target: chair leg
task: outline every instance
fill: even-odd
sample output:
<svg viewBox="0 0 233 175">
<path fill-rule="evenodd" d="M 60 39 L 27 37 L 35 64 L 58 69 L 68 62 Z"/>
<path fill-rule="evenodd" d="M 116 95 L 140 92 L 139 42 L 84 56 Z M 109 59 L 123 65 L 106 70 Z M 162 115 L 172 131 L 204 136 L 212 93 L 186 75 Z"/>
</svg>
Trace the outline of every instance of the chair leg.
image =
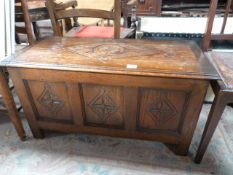
<svg viewBox="0 0 233 175">
<path fill-rule="evenodd" d="M 40 38 L 40 33 L 36 22 L 32 22 L 33 27 L 33 31 L 35 35 L 37 42 Z"/>
<path fill-rule="evenodd" d="M 31 26 L 31 21 L 29 13 L 27 1 L 25 0 L 21 0 L 21 4 L 23 12 L 25 25 L 26 32 L 28 39 L 28 41 L 30 45 L 34 45 L 35 43 L 33 35 L 33 30 Z"/>
<path fill-rule="evenodd" d="M 65 31 L 67 32 L 72 29 L 72 23 L 70 18 L 67 18 L 63 21 L 65 21 Z"/>
<path fill-rule="evenodd" d="M 21 44 L 21 42 L 18 34 L 16 32 L 15 35 L 15 40 L 16 44 Z"/>
<path fill-rule="evenodd" d="M 4 102 L 8 112 L 8 114 L 11 120 L 14 125 L 17 132 L 17 133 L 22 141 L 24 141 L 26 139 L 26 135 L 21 121 L 12 96 L 10 91 L 3 71 L 1 67 L 0 72 L 0 91 L 2 94 Z"/>
<path fill-rule="evenodd" d="M 224 110 L 226 106 L 224 95 L 226 95 L 225 93 L 220 90 L 216 95 L 212 106 L 209 114 L 207 122 L 205 126 L 205 127 L 200 144 L 196 154 L 195 161 L 196 163 L 200 163 L 201 162 L 205 152 L 211 139 L 218 124 Z"/>
</svg>

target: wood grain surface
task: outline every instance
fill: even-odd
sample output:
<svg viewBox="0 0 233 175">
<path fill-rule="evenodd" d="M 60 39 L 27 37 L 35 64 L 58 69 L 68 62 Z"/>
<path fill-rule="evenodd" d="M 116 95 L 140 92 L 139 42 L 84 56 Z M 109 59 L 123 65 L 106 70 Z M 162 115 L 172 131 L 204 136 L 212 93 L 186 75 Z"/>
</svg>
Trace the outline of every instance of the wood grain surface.
<svg viewBox="0 0 233 175">
<path fill-rule="evenodd" d="M 95 39 L 63 38 L 57 37 L 45 40 L 30 48 L 20 55 L 5 61 L 7 67 L 14 84 L 33 134 L 37 138 L 43 138 L 43 130 L 47 129 L 69 133 L 75 132 L 141 139 L 161 141 L 172 145 L 172 150 L 179 155 L 187 155 L 210 80 L 219 78 L 217 73 L 200 50 L 193 42 L 179 41 L 162 41 Z"/>
<path fill-rule="evenodd" d="M 62 69 L 78 71 L 93 72 L 116 73 L 134 75 L 144 75 L 168 77 L 174 77 L 198 79 L 220 79 L 216 71 L 203 54 L 201 50 L 193 42 L 185 41 L 157 41 L 135 40 L 126 40 L 96 39 L 63 38 L 54 37 L 43 41 L 29 49 L 19 56 L 6 62 L 7 66 L 37 68 L 58 69 Z"/>
</svg>

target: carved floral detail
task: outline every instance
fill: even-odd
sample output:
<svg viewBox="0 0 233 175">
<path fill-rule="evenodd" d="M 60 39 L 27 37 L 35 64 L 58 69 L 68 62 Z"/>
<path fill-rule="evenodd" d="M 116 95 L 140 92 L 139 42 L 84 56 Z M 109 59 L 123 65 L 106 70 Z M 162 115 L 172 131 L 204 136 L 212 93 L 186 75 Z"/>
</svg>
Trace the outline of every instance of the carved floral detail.
<svg viewBox="0 0 233 175">
<path fill-rule="evenodd" d="M 149 107 L 148 110 L 152 117 L 152 118 L 157 125 L 163 124 L 173 117 L 176 116 L 177 112 L 177 110 L 176 108 L 168 98 L 166 92 L 160 92 L 159 97 L 160 98 L 156 98 Z"/>
<path fill-rule="evenodd" d="M 47 83 L 45 83 L 43 92 L 42 93 L 39 97 L 38 99 L 39 103 L 43 106 L 50 112 L 51 112 L 51 113 L 56 115 L 60 110 L 61 112 L 61 110 L 65 103 L 64 102 L 52 89 L 50 85 Z"/>
<path fill-rule="evenodd" d="M 138 56 L 154 54 L 159 51 L 154 48 L 144 46 L 135 44 L 136 45 L 131 44 L 114 42 L 112 42 L 101 44 L 95 43 L 93 44 L 81 45 L 69 47 L 68 48 L 71 52 L 84 56 L 91 58 L 97 59 L 102 62 L 104 62 L 111 59 L 115 59 L 125 57 L 134 57 Z"/>
<path fill-rule="evenodd" d="M 113 114 L 117 111 L 117 107 L 118 108 L 116 104 L 109 94 L 107 93 L 105 89 L 102 89 L 100 93 L 90 102 L 89 106 L 93 111 L 102 121 L 104 123 L 110 118 L 112 114 Z"/>
</svg>

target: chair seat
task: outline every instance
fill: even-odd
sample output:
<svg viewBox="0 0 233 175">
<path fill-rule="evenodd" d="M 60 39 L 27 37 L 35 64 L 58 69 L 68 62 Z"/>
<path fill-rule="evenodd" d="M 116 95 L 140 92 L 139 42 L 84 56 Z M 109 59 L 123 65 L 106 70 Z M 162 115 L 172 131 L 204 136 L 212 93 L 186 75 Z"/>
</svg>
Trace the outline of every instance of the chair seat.
<svg viewBox="0 0 233 175">
<path fill-rule="evenodd" d="M 66 35 L 66 36 L 71 37 L 90 38 L 114 38 L 114 28 L 112 27 L 88 26 L 81 26 L 83 27 L 75 28 L 71 29 Z M 121 28 L 121 33 L 120 38 L 124 38 L 132 36 L 134 33 L 134 29 L 125 28 Z"/>
<path fill-rule="evenodd" d="M 207 55 L 212 64 L 214 65 L 218 72 L 221 77 L 222 80 L 227 89 L 233 90 L 233 52 L 226 52 L 220 51 L 222 52 L 217 51 L 213 51 L 208 53 L 207 54 Z"/>
</svg>

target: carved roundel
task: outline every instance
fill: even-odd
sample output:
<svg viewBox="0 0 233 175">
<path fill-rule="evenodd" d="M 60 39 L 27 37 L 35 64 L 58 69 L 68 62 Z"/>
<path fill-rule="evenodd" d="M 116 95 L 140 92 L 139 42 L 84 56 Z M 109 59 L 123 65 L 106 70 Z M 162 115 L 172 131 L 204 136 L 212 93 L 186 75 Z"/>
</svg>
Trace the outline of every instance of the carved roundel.
<svg viewBox="0 0 233 175">
<path fill-rule="evenodd" d="M 93 52 L 98 53 L 102 55 L 107 54 L 105 55 L 110 55 L 123 54 L 125 52 L 125 48 L 119 45 L 113 44 L 109 44 L 107 45 L 100 45 L 94 48 L 93 47 Z"/>
<path fill-rule="evenodd" d="M 87 58 L 93 58 L 103 62 L 113 59 L 117 59 L 125 57 L 137 57 L 145 55 L 149 55 L 154 54 L 159 52 L 158 49 L 153 48 L 148 46 L 143 46 L 136 44 L 131 44 L 114 42 L 110 42 L 108 43 L 100 43 L 102 44 L 96 43 L 83 45 L 71 46 L 67 47 L 67 49 L 73 53 L 81 55 L 86 57 Z"/>
</svg>

